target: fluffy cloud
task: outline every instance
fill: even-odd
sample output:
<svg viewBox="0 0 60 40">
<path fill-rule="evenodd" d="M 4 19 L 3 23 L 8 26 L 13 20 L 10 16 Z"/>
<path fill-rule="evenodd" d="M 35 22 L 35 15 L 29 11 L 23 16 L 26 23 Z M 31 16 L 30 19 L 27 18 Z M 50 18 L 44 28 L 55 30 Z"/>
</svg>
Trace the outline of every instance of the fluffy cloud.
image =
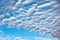
<svg viewBox="0 0 60 40">
<path fill-rule="evenodd" d="M 35 7 L 31 7 L 31 8 L 27 10 L 27 13 L 31 14 L 32 13 L 33 13 L 36 8 Z"/>
<path fill-rule="evenodd" d="M 2 24 L 8 24 L 11 27 L 11 26 L 21 27 L 22 26 L 26 27 L 27 28 L 31 29 L 32 31 L 34 30 L 35 31 L 37 32 L 38 31 L 40 33 L 41 32 L 41 33 L 50 33 L 50 34 L 56 34 L 56 36 L 58 35 L 59 38 L 59 35 L 58 34 L 56 34 L 58 32 L 58 30 L 60 30 L 59 28 L 59 25 L 58 25 L 60 23 L 60 19 L 59 18 L 60 18 L 60 15 L 59 15 L 56 13 L 59 10 L 55 8 L 58 8 L 59 6 L 58 6 L 56 1 L 50 1 L 49 3 L 45 3 L 45 4 L 40 5 L 36 3 L 37 5 L 34 6 L 33 4 L 32 6 L 29 6 L 29 8 L 26 10 L 25 7 L 22 7 L 22 6 L 24 6 L 24 4 L 28 4 L 31 3 L 33 0 L 26 0 L 22 2 L 22 0 L 18 0 L 14 6 L 12 6 L 14 3 L 13 3 L 14 1 L 11 0 L 11 1 L 8 2 L 8 5 L 6 1 L 4 6 L 6 6 L 6 5 L 9 7 L 6 7 L 6 10 L 2 10 L 2 11 L 0 10 L 2 12 L 2 14 L 0 14 L 0 23 L 2 23 Z M 52 6 L 52 8 L 48 10 L 47 11 L 46 10 L 41 12 L 37 10 L 40 10 L 41 8 L 47 7 L 47 6 Z M 10 8 L 13 8 L 14 10 L 10 10 Z M 21 7 L 21 8 L 18 9 L 17 7 Z M 37 15 L 37 14 L 42 14 L 42 15 Z M 22 6 L 19 6 L 21 4 Z M 9 5 L 11 3 L 11 5 Z M 3 9 L 5 9 L 4 7 Z M 23 10 L 22 12 L 21 10 Z M 9 12 L 11 12 L 11 14 Z M 15 12 L 17 12 L 16 14 Z M 10 16 L 12 14 L 12 16 Z M 11 2 L 12 1 L 12 3 Z M 59 32 L 60 33 L 60 31 Z M 53 36 L 55 36 L 53 35 Z M 3 1 L 4 2 L 4 1 Z M 57 6 L 56 5 L 57 5 Z M 1 8 L 2 9 L 2 8 Z M 16 8 L 16 9 L 15 9 Z M 56 9 L 56 10 L 55 9 Z M 7 11 L 6 11 L 7 10 Z M 17 14 L 17 15 L 16 15 Z M 57 32 L 56 32 L 57 31 Z M 18 39 L 17 40 L 18 40 Z"/>
<path fill-rule="evenodd" d="M 7 18 L 2 20 L 2 23 L 5 24 L 9 24 L 16 20 L 16 18 L 14 17 L 10 17 L 12 18 Z"/>
</svg>

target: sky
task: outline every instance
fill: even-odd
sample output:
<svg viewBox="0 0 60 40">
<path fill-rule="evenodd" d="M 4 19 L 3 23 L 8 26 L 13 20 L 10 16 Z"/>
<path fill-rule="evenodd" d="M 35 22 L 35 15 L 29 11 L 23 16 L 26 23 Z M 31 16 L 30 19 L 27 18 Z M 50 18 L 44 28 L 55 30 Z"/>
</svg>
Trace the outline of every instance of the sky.
<svg viewBox="0 0 60 40">
<path fill-rule="evenodd" d="M 59 10 L 60 12 L 60 1 L 58 0 L 0 0 L 0 40 L 60 40 L 59 37 L 60 39 L 60 15 L 58 14 L 60 14 Z"/>
</svg>

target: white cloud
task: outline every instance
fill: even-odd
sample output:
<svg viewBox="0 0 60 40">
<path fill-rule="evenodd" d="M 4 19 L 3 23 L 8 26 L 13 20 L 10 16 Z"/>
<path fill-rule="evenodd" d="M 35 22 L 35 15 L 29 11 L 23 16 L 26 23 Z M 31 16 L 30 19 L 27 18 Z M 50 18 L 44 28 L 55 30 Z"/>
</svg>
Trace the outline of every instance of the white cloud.
<svg viewBox="0 0 60 40">
<path fill-rule="evenodd" d="M 0 15 L 0 20 L 4 18 L 4 16 L 2 15 Z"/>
<path fill-rule="evenodd" d="M 37 8 L 34 7 L 32 7 L 28 9 L 27 12 L 28 14 L 32 14 L 35 10 Z"/>
<path fill-rule="evenodd" d="M 14 40 L 27 40 L 27 39 L 20 37 L 15 37 Z"/>
<path fill-rule="evenodd" d="M 9 24 L 16 20 L 16 18 L 14 17 L 10 17 L 12 18 L 6 18 L 2 20 L 2 23 L 5 24 Z"/>
<path fill-rule="evenodd" d="M 0 36 L 0 40 L 26 40 L 28 39 L 18 36 L 13 37 L 15 38 L 8 36 L 10 37 L 6 36 L 3 36 L 5 37 Z"/>
<path fill-rule="evenodd" d="M 37 8 L 41 8 L 54 5 L 55 3 L 56 5 L 56 1 L 52 1 L 48 3 L 47 3 L 37 6 Z"/>
<path fill-rule="evenodd" d="M 22 0 L 18 0 L 18 2 L 16 2 L 15 7 L 18 7 L 20 4 L 21 6 Z"/>
<path fill-rule="evenodd" d="M 26 0 L 21 4 L 28 4 L 32 2 L 34 0 Z"/>
<path fill-rule="evenodd" d="M 49 31 L 50 30 L 52 33 L 55 29 L 54 29 L 56 24 L 57 25 L 60 19 L 59 18 L 60 18 L 59 14 L 57 17 L 59 17 L 59 18 L 57 18 L 55 17 L 58 14 L 54 15 L 55 12 L 53 11 L 55 8 L 59 6 L 54 4 L 56 4 L 56 1 L 51 1 L 51 2 L 45 4 L 39 5 L 38 4 L 34 6 L 32 6 L 26 11 L 27 13 L 24 12 L 25 10 L 23 8 L 20 8 L 17 10 L 19 14 L 17 15 L 14 12 L 16 12 L 16 11 L 13 11 L 14 15 L 16 15 L 16 16 L 10 17 L 10 18 L 7 18 L 9 16 L 10 16 L 9 13 L 3 13 L 2 15 L 0 15 L 0 20 L 1 20 L 2 24 L 8 24 L 8 25 L 13 25 L 15 27 L 16 26 L 18 27 L 18 26 L 20 26 L 24 24 L 24 27 L 26 27 L 27 28 L 27 25 L 29 29 L 37 31 L 37 29 L 38 29 L 38 32 L 40 32 L 40 30 L 42 31 L 42 30 L 45 30 L 46 29 L 47 31 L 45 31 L 47 33 L 47 31 Z M 22 3 L 22 0 L 18 0 L 18 2 L 17 1 L 14 7 L 11 7 L 7 9 L 13 8 L 13 9 L 17 8 L 20 4 L 24 5 L 24 4 L 28 4 L 34 1 L 33 0 L 26 0 Z M 36 10 L 36 6 L 37 6 L 37 8 L 39 9 L 39 8 L 47 7 L 47 6 L 53 6 L 52 8 L 44 12 L 38 12 L 38 11 L 34 13 L 34 15 L 30 16 L 29 15 L 33 14 L 33 12 Z M 51 24 L 53 24 L 55 26 L 49 25 L 51 23 L 48 21 L 53 20 Z M 33 16 L 38 14 L 44 14 L 40 16 Z M 31 17 L 32 18 L 30 22 L 27 18 Z M 57 22 L 54 24 L 55 19 L 59 19 L 59 20 L 56 20 Z M 19 12 L 20 10 L 24 10 L 23 12 Z M 54 20 L 49 18 L 52 18 L 55 17 L 55 19 Z M 22 19 L 24 19 L 25 20 L 25 22 L 22 21 Z M 20 17 L 23 18 L 18 20 L 18 18 L 20 18 Z M 56 30 L 58 31 L 58 27 L 56 26 L 57 27 Z M 44 18 L 46 18 L 46 20 L 43 20 Z M 41 28 L 41 27 L 46 27 L 46 28 Z M 40 22 L 37 22 L 38 19 Z M 9 10 L 9 11 L 12 11 L 12 10 Z M 18 18 L 16 16 L 18 16 Z M 34 27 L 33 25 L 35 25 Z M 38 28 L 40 28 L 39 30 Z M 50 28 L 52 28 L 51 30 Z M 50 28 L 47 27 L 50 27 Z M 27 14 L 29 14 L 27 15 Z M 43 25 L 41 26 L 41 25 Z M 6 5 L 5 6 L 6 6 Z M 38 5 L 38 6 L 37 6 Z M 53 6 L 54 5 L 54 6 Z M 54 7 L 54 8 L 53 8 Z M 19 10 L 19 11 L 18 11 Z M 11 27 L 11 26 L 10 26 Z M 52 26 L 52 27 L 51 27 Z M 51 34 L 51 33 L 50 33 Z M 55 33 L 54 33 L 55 34 Z M 17 40 L 18 40 L 18 39 Z"/>
<path fill-rule="evenodd" d="M 15 21 L 16 21 L 16 17 L 12 17 L 8 19 L 12 22 Z"/>
<path fill-rule="evenodd" d="M 59 40 L 57 38 L 53 38 L 53 39 L 50 37 L 46 38 L 42 37 L 34 37 L 35 40 Z"/>
<path fill-rule="evenodd" d="M 9 19 L 3 19 L 2 22 L 2 24 L 9 24 Z"/>
<path fill-rule="evenodd" d="M 20 20 L 15 20 L 14 22 L 12 21 L 11 23 L 11 20 L 9 25 L 8 23 L 9 27 L 7 28 L 11 28 L 15 26 L 15 27 L 20 28 L 20 26 L 18 27 L 16 27 L 22 23 L 22 21 Z"/>
<path fill-rule="evenodd" d="M 58 3 L 54 5 L 53 8 L 55 8 L 60 7 L 60 3 L 59 5 Z"/>
<path fill-rule="evenodd" d="M 7 13 L 3 13 L 5 14 L 0 15 L 0 18 L 3 19 L 9 17 L 9 14 Z M 2 12 L 4 12 L 3 10 Z"/>
<path fill-rule="evenodd" d="M 45 15 L 44 14 L 46 13 L 42 12 L 35 12 L 34 15 L 41 14 Z"/>
</svg>

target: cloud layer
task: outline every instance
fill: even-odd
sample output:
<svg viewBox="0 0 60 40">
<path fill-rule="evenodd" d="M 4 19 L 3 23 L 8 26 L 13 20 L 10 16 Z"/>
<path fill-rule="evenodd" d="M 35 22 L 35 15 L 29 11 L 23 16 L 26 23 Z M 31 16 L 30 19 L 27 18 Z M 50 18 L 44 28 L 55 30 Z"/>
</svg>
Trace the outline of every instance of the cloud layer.
<svg viewBox="0 0 60 40">
<path fill-rule="evenodd" d="M 0 6 L 1 6 L 0 9 L 0 24 L 8 24 L 8 27 L 12 28 L 10 27 L 14 26 L 18 28 L 22 27 L 32 29 L 29 31 L 35 31 L 40 33 L 52 35 L 56 37 L 60 38 L 60 30 L 59 32 L 60 28 L 59 25 L 60 27 L 60 15 L 59 14 L 60 12 L 57 11 L 60 11 L 59 7 L 60 8 L 59 4 L 60 6 L 60 4 L 56 3 L 58 2 L 54 0 L 55 1 L 48 1 L 50 0 L 43 1 L 40 3 L 37 2 L 40 0 L 35 1 L 37 0 L 24 0 L 26 1 L 20 0 L 17 1 L 13 0 L 9 0 L 11 1 L 6 0 L 5 1 L 1 1 Z M 8 2 L 8 3 L 7 4 L 7 2 Z M 44 2 L 45 2 L 45 3 L 44 4 Z M 46 4 L 46 2 L 47 2 L 47 3 Z M 4 4 L 3 5 L 3 3 L 4 3 Z M 40 4 L 41 4 L 41 5 L 40 6 Z M 58 5 L 57 6 L 57 4 L 58 4 Z"/>
</svg>

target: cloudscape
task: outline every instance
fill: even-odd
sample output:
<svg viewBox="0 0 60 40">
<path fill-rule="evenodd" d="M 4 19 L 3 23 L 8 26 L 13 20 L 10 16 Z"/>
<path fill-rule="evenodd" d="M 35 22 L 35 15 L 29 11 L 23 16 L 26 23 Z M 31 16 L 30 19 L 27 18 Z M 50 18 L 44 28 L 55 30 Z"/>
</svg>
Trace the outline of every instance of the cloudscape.
<svg viewBox="0 0 60 40">
<path fill-rule="evenodd" d="M 0 0 L 0 40 L 60 40 L 60 1 L 58 0 Z"/>
</svg>

